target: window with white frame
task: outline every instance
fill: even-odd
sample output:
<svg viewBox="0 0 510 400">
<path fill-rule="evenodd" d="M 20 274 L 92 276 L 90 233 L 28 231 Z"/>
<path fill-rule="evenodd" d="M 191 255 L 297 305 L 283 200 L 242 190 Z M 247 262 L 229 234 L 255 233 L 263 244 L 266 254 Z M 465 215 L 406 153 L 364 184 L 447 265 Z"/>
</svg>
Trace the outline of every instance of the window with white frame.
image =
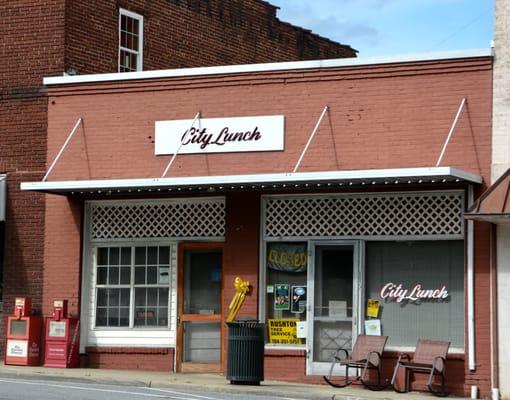
<svg viewBox="0 0 510 400">
<path fill-rule="evenodd" d="M 128 328 L 151 327 L 169 327 L 170 262 L 170 246 L 149 246 L 111 247 L 97 247 L 96 278 L 96 312 L 95 327 L 124 327 Z"/>
<path fill-rule="evenodd" d="M 143 16 L 123 9 L 119 9 L 119 72 L 141 71 L 143 67 Z"/>
</svg>

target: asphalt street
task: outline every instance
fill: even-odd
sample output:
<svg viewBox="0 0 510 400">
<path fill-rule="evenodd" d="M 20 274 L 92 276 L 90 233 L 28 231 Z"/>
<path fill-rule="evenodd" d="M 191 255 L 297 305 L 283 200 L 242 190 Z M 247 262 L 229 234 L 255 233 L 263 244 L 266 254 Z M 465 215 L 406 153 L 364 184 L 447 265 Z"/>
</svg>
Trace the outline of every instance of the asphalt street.
<svg viewBox="0 0 510 400">
<path fill-rule="evenodd" d="M 204 388 L 196 390 L 176 390 L 129 386 L 107 385 L 103 384 L 66 381 L 57 381 L 49 379 L 0 378 L 0 400 L 96 400 L 100 399 L 119 400 L 159 399 L 176 400 L 257 400 L 270 399 L 295 400 L 289 397 L 251 395 L 244 393 L 238 394 L 211 392 Z"/>
</svg>

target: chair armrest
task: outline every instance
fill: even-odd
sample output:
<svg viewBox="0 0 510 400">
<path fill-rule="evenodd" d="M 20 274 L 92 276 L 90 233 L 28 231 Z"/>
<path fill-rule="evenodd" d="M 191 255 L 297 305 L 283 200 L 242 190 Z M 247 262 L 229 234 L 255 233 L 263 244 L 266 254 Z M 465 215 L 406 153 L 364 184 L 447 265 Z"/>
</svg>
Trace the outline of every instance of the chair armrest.
<svg viewBox="0 0 510 400">
<path fill-rule="evenodd" d="M 397 365 L 404 359 L 408 361 L 409 362 L 411 358 L 409 354 L 405 353 L 399 353 L 397 361 Z"/>
<path fill-rule="evenodd" d="M 349 356 L 348 352 L 346 349 L 340 348 L 334 354 L 333 358 L 339 361 L 340 361 L 343 359 L 347 359 Z M 343 357 L 340 356 L 340 353 L 343 353 Z"/>
<path fill-rule="evenodd" d="M 371 364 L 375 366 L 379 366 L 380 362 L 380 361 L 382 357 L 380 353 L 375 351 L 371 351 L 367 353 L 367 358 L 366 358 Z"/>
<path fill-rule="evenodd" d="M 432 362 L 432 368 L 438 371 L 439 372 L 443 373 L 446 364 L 446 360 L 444 357 L 440 356 L 435 356 Z"/>
</svg>

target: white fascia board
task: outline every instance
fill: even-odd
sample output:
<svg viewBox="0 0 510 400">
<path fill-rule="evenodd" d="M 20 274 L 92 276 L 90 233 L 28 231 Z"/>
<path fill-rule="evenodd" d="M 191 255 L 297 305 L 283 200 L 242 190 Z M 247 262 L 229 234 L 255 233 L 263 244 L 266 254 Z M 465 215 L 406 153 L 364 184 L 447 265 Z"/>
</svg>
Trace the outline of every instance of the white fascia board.
<svg viewBox="0 0 510 400">
<path fill-rule="evenodd" d="M 22 182 L 21 191 L 71 192 L 76 191 L 99 191 L 136 189 L 179 188 L 188 188 L 236 185 L 260 185 L 306 183 L 335 182 L 344 182 L 368 180 L 378 180 L 385 179 L 389 180 L 408 179 L 442 179 L 447 178 L 456 179 L 473 183 L 482 183 L 482 177 L 468 172 L 449 167 L 432 167 L 428 168 L 412 168 L 390 169 L 315 172 L 239 175 L 209 176 L 164 178 L 120 179 L 102 180 L 86 180 L 43 182 Z"/>
<path fill-rule="evenodd" d="M 47 77 L 43 78 L 43 84 L 48 86 L 59 85 L 116 81 L 123 81 L 164 78 L 220 75 L 231 74 L 299 70 L 359 66 L 427 61 L 470 58 L 493 56 L 490 49 L 474 49 L 470 50 L 463 50 L 402 55 L 398 56 L 343 58 L 320 60 L 252 64 L 189 68 L 132 72 L 99 74 Z"/>
</svg>

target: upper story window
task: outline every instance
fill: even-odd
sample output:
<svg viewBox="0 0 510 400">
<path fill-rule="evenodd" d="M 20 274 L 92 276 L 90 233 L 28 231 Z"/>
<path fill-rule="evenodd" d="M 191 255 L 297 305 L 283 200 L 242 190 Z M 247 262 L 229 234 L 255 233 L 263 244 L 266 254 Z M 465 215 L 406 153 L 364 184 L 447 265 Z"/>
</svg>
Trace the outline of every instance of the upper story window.
<svg viewBox="0 0 510 400">
<path fill-rule="evenodd" d="M 143 62 L 143 16 L 123 9 L 119 9 L 119 72 L 142 71 Z"/>
</svg>

